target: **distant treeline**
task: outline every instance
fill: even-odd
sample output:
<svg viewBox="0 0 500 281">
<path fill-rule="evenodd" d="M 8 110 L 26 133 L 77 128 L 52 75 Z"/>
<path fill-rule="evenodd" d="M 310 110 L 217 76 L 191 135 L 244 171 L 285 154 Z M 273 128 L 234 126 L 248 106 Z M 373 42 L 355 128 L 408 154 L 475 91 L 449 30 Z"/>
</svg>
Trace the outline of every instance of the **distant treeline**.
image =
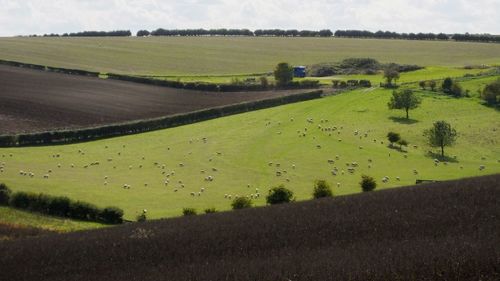
<svg viewBox="0 0 500 281">
<path fill-rule="evenodd" d="M 132 34 L 130 30 L 118 30 L 114 31 L 86 31 L 73 33 L 55 34 L 54 33 L 48 34 L 44 34 L 43 37 L 125 37 L 132 36 Z M 37 35 L 30 35 L 30 37 L 37 37 Z"/>
<path fill-rule="evenodd" d="M 446 40 L 465 41 L 488 42 L 500 42 L 500 35 L 480 34 L 471 34 L 467 33 L 463 34 L 456 34 L 450 35 L 442 33 L 434 34 L 436 33 L 399 33 L 387 31 L 380 31 L 374 32 L 363 30 L 337 30 L 334 34 L 335 37 L 362 38 L 390 39 L 424 40 Z"/>
<path fill-rule="evenodd" d="M 328 29 L 319 30 L 319 31 L 289 29 L 291 30 L 277 29 L 260 29 L 253 31 L 246 29 L 167 29 L 159 28 L 153 31 L 143 30 L 139 30 L 135 35 L 139 37 L 150 36 L 245 36 L 268 37 L 330 37 L 365 38 L 388 39 L 425 40 L 448 40 L 463 41 L 486 42 L 500 42 L 500 35 L 482 34 L 471 34 L 467 33 L 463 34 L 427 33 L 400 33 L 388 31 L 381 31 L 373 32 L 365 30 L 338 30 L 334 33 Z M 133 34 L 128 30 L 117 30 L 115 31 L 86 31 L 73 33 L 55 34 L 44 34 L 43 37 L 91 37 L 122 36 L 127 37 Z M 37 35 L 30 35 L 30 37 L 37 37 Z"/>
</svg>

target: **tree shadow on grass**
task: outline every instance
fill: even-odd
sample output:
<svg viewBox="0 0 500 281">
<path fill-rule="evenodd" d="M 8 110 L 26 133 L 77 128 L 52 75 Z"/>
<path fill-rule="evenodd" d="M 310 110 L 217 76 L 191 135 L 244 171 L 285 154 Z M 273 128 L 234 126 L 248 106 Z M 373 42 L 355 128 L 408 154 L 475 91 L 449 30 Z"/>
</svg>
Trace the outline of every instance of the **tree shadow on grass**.
<svg viewBox="0 0 500 281">
<path fill-rule="evenodd" d="M 414 124 L 419 122 L 418 120 L 412 119 L 407 119 L 403 117 L 395 117 L 393 116 L 388 118 L 394 122 L 396 122 L 402 124 Z"/>
<path fill-rule="evenodd" d="M 444 157 L 439 153 L 434 152 L 430 151 L 428 151 L 426 155 L 428 158 L 437 159 L 442 162 L 456 163 L 460 162 L 458 160 L 458 158 L 452 157 L 445 155 Z"/>
</svg>

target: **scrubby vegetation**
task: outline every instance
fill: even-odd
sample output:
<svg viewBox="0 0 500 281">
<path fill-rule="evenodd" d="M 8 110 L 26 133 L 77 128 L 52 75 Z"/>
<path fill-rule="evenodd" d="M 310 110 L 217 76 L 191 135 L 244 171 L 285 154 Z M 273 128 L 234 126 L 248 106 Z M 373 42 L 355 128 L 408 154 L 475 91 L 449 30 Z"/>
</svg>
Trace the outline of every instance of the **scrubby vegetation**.
<svg viewBox="0 0 500 281">
<path fill-rule="evenodd" d="M 284 185 L 279 185 L 281 186 L 274 187 L 269 190 L 269 193 L 266 198 L 266 202 L 271 205 L 284 203 L 288 203 L 294 200 L 292 191 L 284 187 Z"/>
<path fill-rule="evenodd" d="M 329 197 L 333 197 L 333 193 L 331 188 L 329 184 L 324 180 L 317 180 L 314 185 L 313 198 L 317 199 L 322 198 Z"/>
<path fill-rule="evenodd" d="M 246 197 L 237 197 L 239 198 L 235 198 L 232 202 L 231 205 L 234 210 L 250 208 L 254 205 L 253 204 L 252 200 Z"/>
<path fill-rule="evenodd" d="M 377 184 L 374 178 L 370 176 L 366 175 L 362 175 L 362 179 L 360 183 L 361 189 L 362 187 L 363 192 L 367 192 L 375 190 Z"/>
<path fill-rule="evenodd" d="M 487 85 L 481 93 L 481 98 L 488 104 L 492 105 L 496 105 L 500 104 L 500 79 L 497 80 Z"/>
<path fill-rule="evenodd" d="M 390 68 L 400 72 L 407 72 L 414 71 L 424 68 L 416 65 L 402 65 L 394 63 L 384 64 L 372 58 L 349 58 L 337 63 L 323 63 L 310 65 L 307 69 L 308 76 L 317 77 L 323 77 L 337 75 L 343 75 L 364 74 L 371 75 L 376 74 L 385 69 Z"/>
</svg>

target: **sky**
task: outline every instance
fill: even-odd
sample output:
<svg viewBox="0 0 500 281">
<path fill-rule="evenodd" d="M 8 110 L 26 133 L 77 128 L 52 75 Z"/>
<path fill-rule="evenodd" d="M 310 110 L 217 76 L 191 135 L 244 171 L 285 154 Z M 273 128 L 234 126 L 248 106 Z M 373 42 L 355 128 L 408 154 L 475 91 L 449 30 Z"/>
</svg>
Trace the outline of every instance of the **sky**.
<svg viewBox="0 0 500 281">
<path fill-rule="evenodd" d="M 400 32 L 408 32 L 483 33 L 500 34 L 500 0 L 274 0 L 98 0 L 0 0 L 0 36 L 74 32 L 88 30 L 130 30 L 134 33 L 140 29 L 154 30 L 161 27 L 166 29 L 203 28 L 247 28 L 252 30 L 269 28 L 290 29 L 308 29 L 312 30 L 329 29 L 333 31 L 340 29 L 386 30 Z"/>
</svg>

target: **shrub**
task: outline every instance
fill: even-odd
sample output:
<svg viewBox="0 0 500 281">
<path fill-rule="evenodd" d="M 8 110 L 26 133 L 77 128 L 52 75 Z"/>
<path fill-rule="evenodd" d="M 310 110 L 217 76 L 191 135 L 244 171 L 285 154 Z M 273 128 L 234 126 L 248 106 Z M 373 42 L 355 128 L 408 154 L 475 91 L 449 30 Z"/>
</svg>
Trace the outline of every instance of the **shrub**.
<svg viewBox="0 0 500 281">
<path fill-rule="evenodd" d="M 429 82 L 429 86 L 433 92 L 434 90 L 435 92 L 437 84 L 436 81 L 432 80 L 430 81 Z"/>
<path fill-rule="evenodd" d="M 371 81 L 369 80 L 359 80 L 359 85 L 362 87 L 370 88 L 372 85 L 371 86 Z"/>
<path fill-rule="evenodd" d="M 97 220 L 100 211 L 99 208 L 92 204 L 85 202 L 79 201 L 75 201 L 77 202 L 71 202 L 69 208 L 69 216 L 76 219 L 85 220 L 89 220 L 93 221 Z"/>
<path fill-rule="evenodd" d="M 387 138 L 391 144 L 392 147 L 393 145 L 393 144 L 399 141 L 400 141 L 401 138 L 399 134 L 394 132 L 390 132 L 387 134 Z"/>
<path fill-rule="evenodd" d="M 267 197 L 266 198 L 266 202 L 271 205 L 275 204 L 288 203 L 293 200 L 293 192 L 282 185 L 279 185 L 281 186 L 271 188 Z"/>
<path fill-rule="evenodd" d="M 425 90 L 427 83 L 426 81 L 421 81 L 420 80 L 419 85 L 422 89 L 423 90 Z"/>
<path fill-rule="evenodd" d="M 207 214 L 214 213 L 218 212 L 216 208 L 212 207 L 214 208 L 208 208 L 203 211 Z"/>
<path fill-rule="evenodd" d="M 116 207 L 106 207 L 100 212 L 99 217 L 102 222 L 110 224 L 115 224 L 122 223 L 123 221 L 123 210 L 120 209 Z"/>
<path fill-rule="evenodd" d="M 0 184 L 0 205 L 8 205 L 11 193 L 11 191 L 5 184 L 1 183 Z"/>
<path fill-rule="evenodd" d="M 452 79 L 448 77 L 449 78 L 445 78 L 441 86 L 442 89 L 444 93 L 449 94 L 451 92 L 452 84 L 453 86 L 453 81 Z"/>
<path fill-rule="evenodd" d="M 269 86 L 269 82 L 266 76 L 262 76 L 258 79 L 260 80 L 260 85 L 261 85 L 263 89 L 267 89 Z"/>
<path fill-rule="evenodd" d="M 450 94 L 455 97 L 459 97 L 463 96 L 463 90 L 461 86 L 458 82 L 453 82 L 452 86 L 451 86 Z"/>
<path fill-rule="evenodd" d="M 145 222 L 147 219 L 147 211 L 148 210 L 144 209 L 141 214 L 136 217 L 137 222 Z"/>
<path fill-rule="evenodd" d="M 275 79 L 278 85 L 280 86 L 284 86 L 288 84 L 293 80 L 294 70 L 288 63 L 279 63 L 276 67 L 274 73 Z"/>
<path fill-rule="evenodd" d="M 11 195 L 9 202 L 9 205 L 15 208 L 25 209 L 29 209 L 32 202 L 36 195 L 31 193 L 23 192 L 17 192 Z"/>
<path fill-rule="evenodd" d="M 363 192 L 366 192 L 373 191 L 376 187 L 377 186 L 376 182 L 373 177 L 368 176 L 366 175 L 362 175 L 362 180 L 360 183 Z"/>
<path fill-rule="evenodd" d="M 70 199 L 67 197 L 56 197 L 50 198 L 49 196 L 45 196 L 45 198 L 43 195 L 42 195 L 38 197 L 43 198 L 44 199 L 40 200 L 41 204 L 44 204 L 44 202 L 49 201 L 47 205 L 47 210 L 50 215 L 52 215 L 66 217 L 69 215 L 70 207 Z"/>
<path fill-rule="evenodd" d="M 500 79 L 497 80 L 487 85 L 484 89 L 481 94 L 481 98 L 487 103 L 491 105 L 498 104 L 500 103 Z"/>
<path fill-rule="evenodd" d="M 183 214 L 184 216 L 197 215 L 197 212 L 195 208 L 184 208 L 183 210 Z"/>
<path fill-rule="evenodd" d="M 235 198 L 231 204 L 232 208 L 235 210 L 240 209 L 251 208 L 253 204 L 252 200 L 246 197 L 237 197 L 239 198 Z"/>
<path fill-rule="evenodd" d="M 317 199 L 320 198 L 329 197 L 333 197 L 333 193 L 329 184 L 324 180 L 317 180 L 315 183 L 314 191 L 313 193 L 313 197 Z"/>
</svg>

